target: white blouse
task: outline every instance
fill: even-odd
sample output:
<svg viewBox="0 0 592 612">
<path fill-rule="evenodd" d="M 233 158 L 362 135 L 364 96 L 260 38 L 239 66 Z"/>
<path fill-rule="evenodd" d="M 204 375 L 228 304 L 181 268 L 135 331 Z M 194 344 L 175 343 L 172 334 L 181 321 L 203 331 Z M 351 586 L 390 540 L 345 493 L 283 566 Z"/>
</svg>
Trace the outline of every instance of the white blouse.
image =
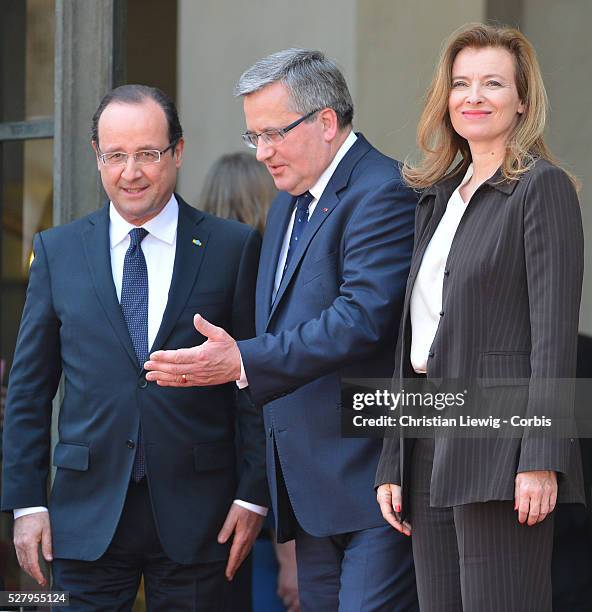
<svg viewBox="0 0 592 612">
<path fill-rule="evenodd" d="M 473 165 L 471 164 L 460 184 L 450 197 L 445 211 L 425 251 L 412 291 L 410 306 L 412 330 L 411 353 L 410 357 L 412 366 L 417 373 L 426 373 L 428 356 L 435 337 L 441 316 L 444 273 L 449 252 L 458 226 L 470 200 L 465 203 L 460 194 L 460 188 L 466 184 L 473 175 Z"/>
</svg>

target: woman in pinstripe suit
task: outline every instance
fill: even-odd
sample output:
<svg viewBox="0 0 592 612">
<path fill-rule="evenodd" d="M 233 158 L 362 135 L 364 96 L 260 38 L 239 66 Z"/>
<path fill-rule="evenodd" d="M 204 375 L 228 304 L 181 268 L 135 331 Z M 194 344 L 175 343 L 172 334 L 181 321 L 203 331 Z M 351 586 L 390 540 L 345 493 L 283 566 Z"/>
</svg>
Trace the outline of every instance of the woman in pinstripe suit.
<svg viewBox="0 0 592 612">
<path fill-rule="evenodd" d="M 408 184 L 423 191 L 417 210 L 415 243 L 398 344 L 395 380 L 413 377 L 454 379 L 530 379 L 530 383 L 515 389 L 521 415 L 541 415 L 542 404 L 532 381 L 574 377 L 579 308 L 583 268 L 583 235 L 574 179 L 557 166 L 543 140 L 547 99 L 533 46 L 520 32 L 510 28 L 471 24 L 452 34 L 441 55 L 418 129 L 418 141 L 424 155 L 418 166 L 405 165 L 404 174 Z M 572 440 L 536 436 L 525 432 L 522 438 L 464 439 L 437 436 L 433 439 L 386 438 L 376 478 L 377 496 L 384 517 L 395 529 L 412 536 L 421 612 L 518 612 L 551 610 L 550 570 L 553 530 L 553 510 L 557 501 L 576 502 L 584 500 L 578 444 Z"/>
</svg>

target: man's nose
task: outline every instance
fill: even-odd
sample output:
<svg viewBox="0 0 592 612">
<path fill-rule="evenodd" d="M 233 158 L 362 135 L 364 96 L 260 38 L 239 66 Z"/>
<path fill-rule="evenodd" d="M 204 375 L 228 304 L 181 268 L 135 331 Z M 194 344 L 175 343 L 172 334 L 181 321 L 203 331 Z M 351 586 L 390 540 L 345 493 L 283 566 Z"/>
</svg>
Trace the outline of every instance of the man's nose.
<svg viewBox="0 0 592 612">
<path fill-rule="evenodd" d="M 124 166 L 121 176 L 127 180 L 131 180 L 137 177 L 141 173 L 139 166 L 135 160 L 133 155 L 129 155 Z"/>
<path fill-rule="evenodd" d="M 256 157 L 257 161 L 261 162 L 267 160 L 273 155 L 274 151 L 273 145 L 264 142 L 263 137 L 259 136 L 257 144 L 256 153 Z"/>
</svg>

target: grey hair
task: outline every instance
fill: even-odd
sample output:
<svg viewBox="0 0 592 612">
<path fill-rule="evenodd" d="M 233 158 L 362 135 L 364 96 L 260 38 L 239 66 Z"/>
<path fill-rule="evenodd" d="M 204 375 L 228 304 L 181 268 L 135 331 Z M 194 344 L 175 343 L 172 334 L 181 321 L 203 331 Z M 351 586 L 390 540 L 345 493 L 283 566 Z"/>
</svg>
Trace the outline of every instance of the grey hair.
<svg viewBox="0 0 592 612">
<path fill-rule="evenodd" d="M 277 52 L 259 60 L 243 73 L 235 87 L 234 93 L 236 97 L 248 95 L 276 82 L 281 82 L 288 90 L 291 102 L 291 110 L 304 115 L 316 110 L 327 108 L 333 109 L 337 116 L 339 125 L 342 129 L 352 123 L 354 109 L 352 99 L 343 75 L 335 63 L 326 57 L 322 52 L 295 48 L 291 48 Z"/>
</svg>

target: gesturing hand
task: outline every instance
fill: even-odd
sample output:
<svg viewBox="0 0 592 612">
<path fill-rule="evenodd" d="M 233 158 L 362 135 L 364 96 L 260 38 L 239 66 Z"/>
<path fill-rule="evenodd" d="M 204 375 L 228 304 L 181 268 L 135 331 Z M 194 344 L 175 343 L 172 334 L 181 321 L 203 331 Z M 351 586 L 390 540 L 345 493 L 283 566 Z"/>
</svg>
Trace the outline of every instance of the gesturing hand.
<svg viewBox="0 0 592 612">
<path fill-rule="evenodd" d="M 411 525 L 407 522 L 401 520 L 400 515 L 402 507 L 402 503 L 401 486 L 393 484 L 383 484 L 378 487 L 377 492 L 377 501 L 380 507 L 383 518 L 396 530 L 405 535 L 410 536 L 412 531 Z"/>
<path fill-rule="evenodd" d="M 518 519 L 521 524 L 527 522 L 528 526 L 532 526 L 544 520 L 548 514 L 554 510 L 557 499 L 557 479 L 556 472 L 547 470 L 543 471 L 531 471 L 518 473 L 515 480 L 515 503 L 514 510 L 518 510 Z"/>
<path fill-rule="evenodd" d="M 18 561 L 22 569 L 42 586 L 47 586 L 47 581 L 41 570 L 39 563 L 38 551 L 40 542 L 44 559 L 48 562 L 52 560 L 52 545 L 50 521 L 48 512 L 43 511 L 30 514 L 14 519 L 14 543 Z"/>
<path fill-rule="evenodd" d="M 174 350 L 156 351 L 150 355 L 150 360 L 143 365 L 148 372 L 145 378 L 150 381 L 156 381 L 158 385 L 176 387 L 217 385 L 238 380 L 241 374 L 240 353 L 235 340 L 222 328 L 211 324 L 197 313 L 194 317 L 194 325 L 197 331 L 208 339 L 200 346 Z"/>
<path fill-rule="evenodd" d="M 237 570 L 252 548 L 254 542 L 262 527 L 265 517 L 233 503 L 231 506 L 223 526 L 218 535 L 218 543 L 224 544 L 232 535 L 233 538 L 225 573 L 228 580 L 232 580 Z"/>
</svg>

